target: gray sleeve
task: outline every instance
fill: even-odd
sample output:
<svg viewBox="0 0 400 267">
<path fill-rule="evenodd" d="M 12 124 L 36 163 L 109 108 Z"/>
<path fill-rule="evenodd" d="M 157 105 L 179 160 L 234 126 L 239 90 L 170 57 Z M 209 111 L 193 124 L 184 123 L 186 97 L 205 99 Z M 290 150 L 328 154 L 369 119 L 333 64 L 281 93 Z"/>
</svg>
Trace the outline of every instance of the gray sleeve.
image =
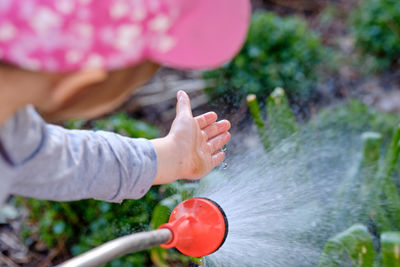
<svg viewBox="0 0 400 267">
<path fill-rule="evenodd" d="M 68 130 L 61 127 L 45 123 L 31 106 L 19 111 L 15 116 L 0 127 L 0 139 L 2 144 L 3 158 L 7 163 L 9 170 L 5 179 L 12 179 L 10 193 L 30 197 L 53 200 L 75 200 L 87 198 L 92 198 L 114 202 L 120 202 L 124 199 L 136 199 L 142 197 L 150 188 L 155 178 L 157 167 L 157 159 L 155 150 L 151 142 L 145 139 L 134 139 L 103 131 Z"/>
</svg>

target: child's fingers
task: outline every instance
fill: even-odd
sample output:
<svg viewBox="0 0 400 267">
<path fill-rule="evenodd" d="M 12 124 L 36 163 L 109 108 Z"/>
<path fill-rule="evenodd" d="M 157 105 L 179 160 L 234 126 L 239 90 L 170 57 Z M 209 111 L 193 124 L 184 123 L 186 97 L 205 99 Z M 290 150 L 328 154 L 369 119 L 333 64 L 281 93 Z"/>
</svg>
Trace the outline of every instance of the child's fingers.
<svg viewBox="0 0 400 267">
<path fill-rule="evenodd" d="M 231 126 L 230 122 L 226 120 L 222 120 L 218 122 L 216 122 L 210 125 L 203 129 L 203 131 L 207 134 L 208 138 L 209 139 L 210 139 L 220 134 L 229 130 Z"/>
<path fill-rule="evenodd" d="M 210 150 L 212 154 L 219 150 L 220 149 L 225 145 L 227 144 L 230 139 L 231 136 L 229 132 L 225 132 L 215 137 L 208 141 L 208 144 L 210 148 Z"/>
<path fill-rule="evenodd" d="M 212 123 L 216 121 L 218 116 L 217 115 L 215 112 L 209 112 L 204 114 L 203 114 L 196 117 L 195 118 L 199 125 L 200 129 L 202 129 L 206 127 Z"/>
<path fill-rule="evenodd" d="M 177 116 L 187 115 L 192 116 L 192 113 L 190 101 L 189 97 L 184 91 L 180 90 L 177 94 L 177 100 L 176 112 Z"/>
<path fill-rule="evenodd" d="M 212 162 L 213 168 L 220 164 L 225 158 L 225 153 L 221 151 L 213 155 L 212 156 Z"/>
</svg>

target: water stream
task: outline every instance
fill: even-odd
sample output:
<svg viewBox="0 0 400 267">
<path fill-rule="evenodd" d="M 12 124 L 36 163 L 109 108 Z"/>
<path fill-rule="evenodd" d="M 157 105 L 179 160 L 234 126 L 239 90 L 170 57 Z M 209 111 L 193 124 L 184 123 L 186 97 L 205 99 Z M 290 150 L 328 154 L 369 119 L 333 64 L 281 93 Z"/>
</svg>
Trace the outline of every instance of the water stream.
<svg viewBox="0 0 400 267">
<path fill-rule="evenodd" d="M 321 250 L 328 238 L 352 224 L 341 217 L 336 208 L 337 202 L 337 189 L 341 182 L 352 170 L 356 164 L 360 145 L 358 136 L 350 136 L 343 133 L 337 134 L 304 132 L 298 136 L 294 136 L 283 141 L 270 152 L 265 152 L 260 144 L 256 143 L 252 146 L 245 145 L 247 136 L 237 136 L 235 148 L 228 147 L 228 155 L 229 166 L 215 171 L 201 181 L 195 196 L 209 198 L 217 202 L 225 212 L 229 223 L 229 233 L 223 246 L 215 253 L 207 257 L 205 261 L 207 266 L 315 266 L 318 262 Z M 346 210 L 356 208 L 356 203 L 347 203 Z"/>
</svg>

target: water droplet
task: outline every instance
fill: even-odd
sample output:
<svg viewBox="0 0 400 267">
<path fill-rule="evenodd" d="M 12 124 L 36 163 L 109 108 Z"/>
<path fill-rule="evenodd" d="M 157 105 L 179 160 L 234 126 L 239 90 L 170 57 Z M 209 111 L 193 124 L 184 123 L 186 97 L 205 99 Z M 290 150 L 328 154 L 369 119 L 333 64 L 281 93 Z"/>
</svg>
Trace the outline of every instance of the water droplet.
<svg viewBox="0 0 400 267">
<path fill-rule="evenodd" d="M 221 149 L 222 153 L 223 152 L 227 151 L 227 145 L 224 145 Z"/>
<path fill-rule="evenodd" d="M 200 265 L 201 266 L 205 266 L 205 263 L 204 258 L 200 258 L 198 262 Z"/>
<path fill-rule="evenodd" d="M 223 163 L 222 161 L 222 168 L 225 169 L 228 167 L 228 163 L 224 161 Z"/>
</svg>

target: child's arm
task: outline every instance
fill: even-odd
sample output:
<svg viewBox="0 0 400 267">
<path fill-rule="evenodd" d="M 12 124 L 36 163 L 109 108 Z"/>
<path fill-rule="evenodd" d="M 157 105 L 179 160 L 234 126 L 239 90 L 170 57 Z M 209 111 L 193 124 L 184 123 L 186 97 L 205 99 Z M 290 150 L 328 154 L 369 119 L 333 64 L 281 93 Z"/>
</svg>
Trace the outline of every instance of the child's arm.
<svg viewBox="0 0 400 267">
<path fill-rule="evenodd" d="M 134 139 L 103 131 L 68 130 L 61 127 L 45 123 L 32 107 L 28 107 L 17 114 L 0 128 L 0 138 L 3 150 L 0 154 L 1 183 L 9 186 L 8 193 L 30 197 L 53 200 L 76 200 L 86 198 L 92 198 L 115 202 L 119 202 L 126 198 L 140 198 L 148 191 L 154 179 L 157 168 L 156 153 L 150 141 L 143 139 Z"/>
<path fill-rule="evenodd" d="M 181 178 L 197 178 L 204 175 L 223 159 L 222 153 L 211 156 L 211 151 L 224 142 L 218 139 L 229 140 L 229 134 L 220 135 L 218 129 L 228 129 L 230 124 L 226 121 L 214 123 L 216 114 L 210 113 L 195 119 L 187 114 L 190 110 L 188 97 L 184 94 L 177 107 L 177 117 L 167 137 L 150 141 L 143 139 L 134 139 L 103 131 L 67 130 L 57 126 L 46 124 L 31 107 L 20 112 L 4 125 L 0 127 L 0 176 L 2 180 L 2 186 L 1 191 L 6 190 L 11 193 L 31 197 L 56 200 L 73 200 L 85 198 L 92 198 L 116 202 L 129 198 L 139 198 L 145 194 L 153 183 L 166 183 Z M 215 135 L 220 136 L 214 140 L 206 141 L 209 137 Z M 211 149 L 210 144 L 216 145 Z M 203 131 L 199 130 L 206 127 Z"/>
</svg>

